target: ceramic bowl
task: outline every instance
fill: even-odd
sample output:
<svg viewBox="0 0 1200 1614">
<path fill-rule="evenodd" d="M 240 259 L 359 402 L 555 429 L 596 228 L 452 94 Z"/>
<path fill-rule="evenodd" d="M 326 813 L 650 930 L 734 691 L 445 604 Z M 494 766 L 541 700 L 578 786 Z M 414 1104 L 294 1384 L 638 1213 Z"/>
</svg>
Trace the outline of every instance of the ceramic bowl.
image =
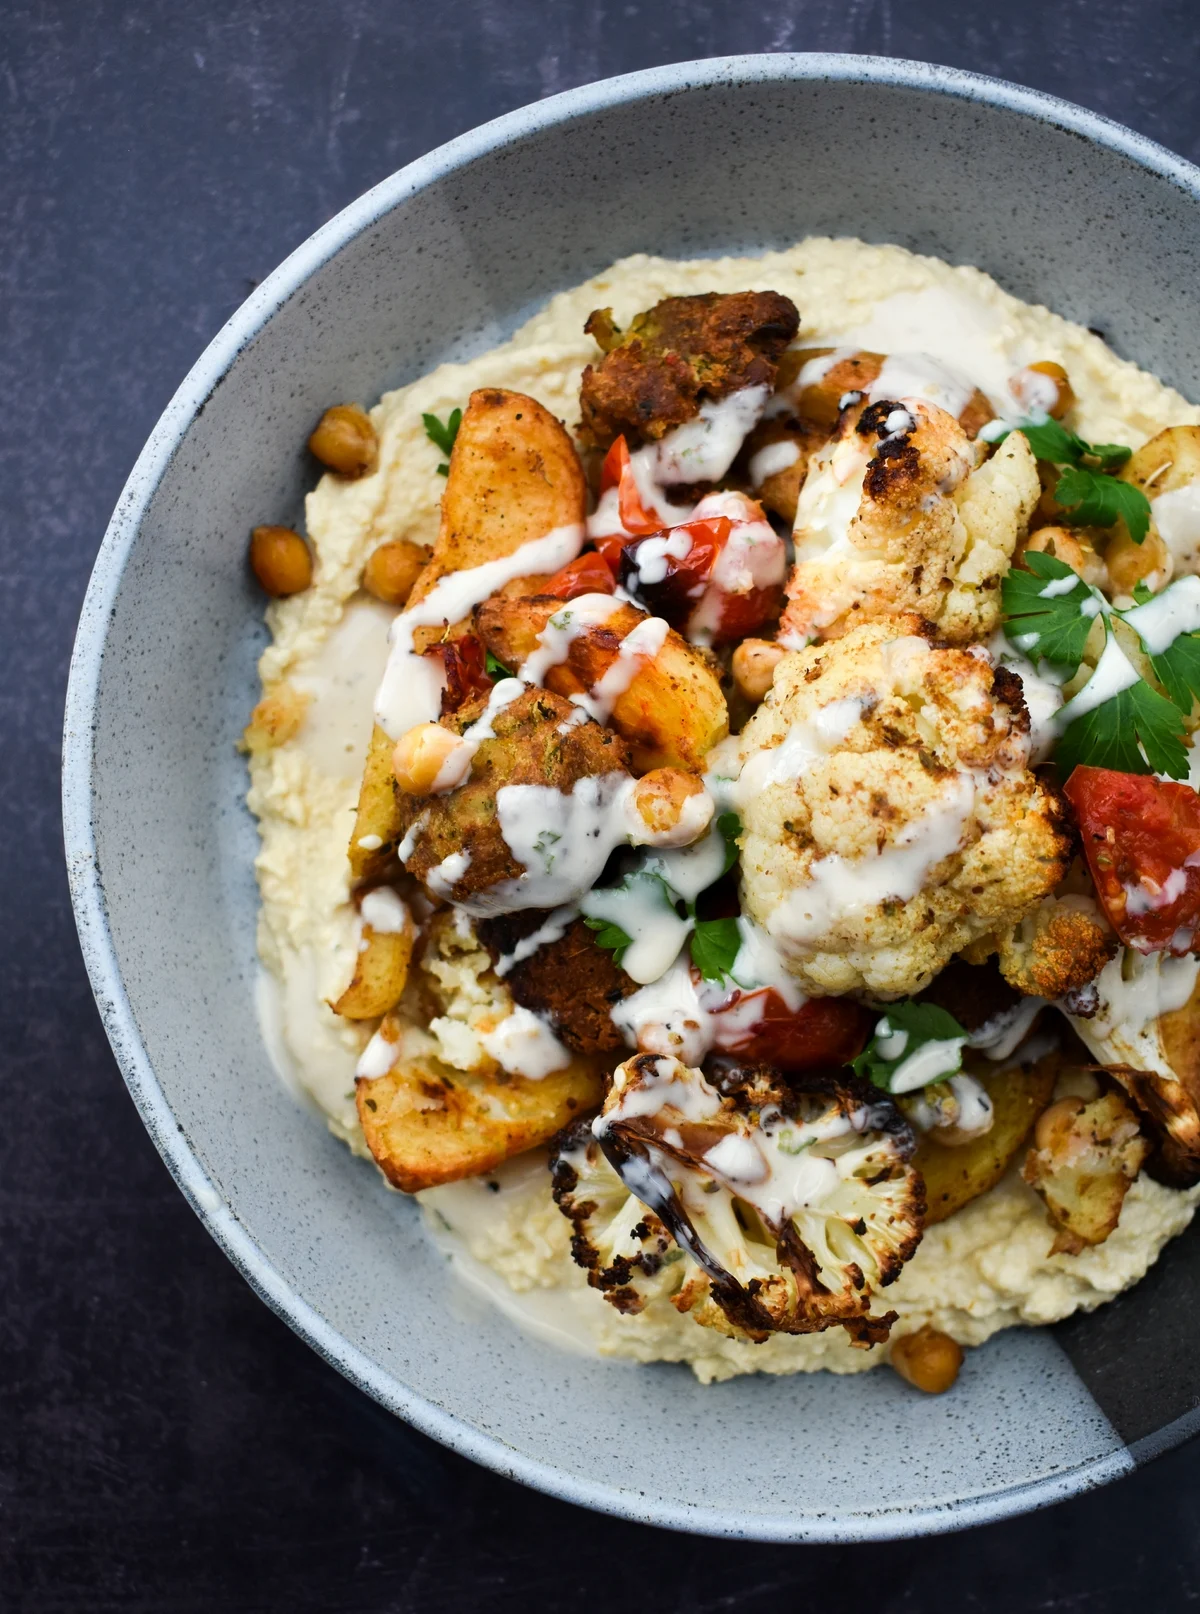
<svg viewBox="0 0 1200 1614">
<path fill-rule="evenodd" d="M 388 179 L 327 224 L 262 284 L 206 350 L 166 410 L 132 472 L 98 556 L 74 649 L 65 740 L 65 841 L 82 946 L 108 1034 L 143 1120 L 192 1206 L 249 1282 L 319 1352 L 389 1409 L 467 1456 L 565 1499 L 664 1526 L 774 1540 L 882 1538 L 961 1527 L 1034 1507 L 1112 1478 L 1193 1430 L 1200 1415 L 1200 1357 L 1174 1348 L 1199 1301 L 1200 1241 L 1181 1238 L 1131 1298 L 1050 1331 L 1012 1330 L 971 1353 L 954 1394 L 923 1399 L 892 1375 L 751 1377 L 704 1389 L 682 1367 L 637 1367 L 564 1354 L 463 1303 L 412 1204 L 391 1193 L 288 1096 L 267 1060 L 254 1012 L 255 828 L 242 802 L 247 778 L 234 746 L 253 700 L 263 612 L 243 560 L 253 520 L 298 518 L 312 472 L 301 448 L 313 420 L 332 398 L 372 399 L 437 364 L 490 349 L 551 295 L 635 250 L 687 257 L 762 250 L 814 233 L 858 235 L 981 266 L 1021 299 L 1049 304 L 1193 397 L 1200 397 L 1200 173 L 1152 143 L 1080 109 L 1001 83 L 927 66 L 868 58 L 780 55 L 680 64 L 563 93 L 464 136 Z"/>
</svg>

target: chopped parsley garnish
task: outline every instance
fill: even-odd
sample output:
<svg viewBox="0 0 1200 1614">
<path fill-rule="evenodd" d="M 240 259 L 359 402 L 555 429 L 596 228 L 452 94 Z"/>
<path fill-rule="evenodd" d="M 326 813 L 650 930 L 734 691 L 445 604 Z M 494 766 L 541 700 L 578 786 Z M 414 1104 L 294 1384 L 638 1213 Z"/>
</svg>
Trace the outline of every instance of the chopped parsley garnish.
<svg viewBox="0 0 1200 1614">
<path fill-rule="evenodd" d="M 1063 779 L 1067 779 L 1076 766 L 1084 765 L 1136 774 L 1161 773 L 1175 779 L 1187 779 L 1189 768 L 1182 716 L 1176 705 L 1140 680 L 1068 724 L 1054 755 Z"/>
<path fill-rule="evenodd" d="M 1098 590 L 1083 582 L 1063 561 L 1041 552 L 1027 551 L 1022 564 L 1029 570 L 1011 569 L 1003 583 L 1002 596 L 1007 636 L 1016 648 L 1035 662 L 1045 660 L 1076 674 L 1096 617 L 1104 618 L 1105 647 L 1113 694 L 1074 717 L 1068 701 L 1059 720 L 1065 725 L 1054 756 L 1064 779 L 1080 764 L 1139 774 L 1155 772 L 1186 780 L 1189 770 L 1183 718 L 1191 712 L 1194 698 L 1200 697 L 1200 632 L 1180 632 L 1167 647 L 1151 654 L 1139 630 L 1138 608 L 1154 597 L 1140 587 L 1133 607 L 1117 611 Z M 1137 633 L 1150 667 L 1165 695 L 1139 674 L 1112 635 L 1114 621 Z M 1076 696 L 1083 697 L 1090 686 L 1086 682 Z"/>
<path fill-rule="evenodd" d="M 864 1051 L 851 1064 L 856 1073 L 886 1091 L 893 1091 L 893 1082 L 898 1070 L 930 1042 L 959 1044 L 957 1049 L 945 1049 L 945 1057 L 932 1059 L 926 1081 L 914 1083 L 913 1087 L 946 1079 L 961 1069 L 961 1050 L 968 1034 L 950 1013 L 936 1005 L 908 1000 L 888 1005 Z M 911 1090 L 906 1082 L 901 1091 Z"/>
<path fill-rule="evenodd" d="M 1034 661 L 1047 660 L 1076 672 L 1082 659 L 1084 648 L 1096 616 L 1109 609 L 1107 600 L 1057 557 L 1030 549 L 1023 555 L 1024 570 L 1013 567 L 1002 582 L 1002 603 L 1008 637 L 1020 651 Z"/>
<path fill-rule="evenodd" d="M 731 977 L 733 965 L 741 946 L 741 937 L 737 920 L 732 917 L 708 921 L 696 920 L 689 948 L 692 962 L 706 979 L 719 981 Z"/>
<path fill-rule="evenodd" d="M 488 650 L 485 654 L 485 666 L 488 676 L 497 681 L 513 677 L 511 670 L 505 666 Z"/>
<path fill-rule="evenodd" d="M 602 948 L 613 953 L 615 962 L 619 967 L 627 950 L 633 943 L 633 939 L 622 929 L 610 921 L 584 915 L 584 924 L 593 931 L 597 944 Z"/>
<path fill-rule="evenodd" d="M 462 420 L 462 408 L 454 408 L 444 424 L 435 414 L 423 413 L 422 419 L 427 438 L 448 458 L 437 466 L 437 474 L 447 477 L 449 467 L 448 463 Z"/>
<path fill-rule="evenodd" d="M 1113 474 L 1132 457 L 1130 447 L 1112 444 L 1090 444 L 1051 418 L 1040 421 L 1028 421 L 1015 428 L 1025 436 L 1037 459 L 1061 468 L 1053 496 L 1056 502 L 1070 513 L 1074 524 L 1109 527 L 1122 517 L 1133 541 L 1141 545 L 1149 529 L 1150 505 L 1145 493 L 1131 483 L 1120 481 Z"/>
<path fill-rule="evenodd" d="M 736 812 L 728 811 L 718 816 L 715 826 L 725 842 L 725 861 L 722 873 L 728 873 L 740 856 L 737 841 L 742 832 L 741 820 Z"/>
</svg>

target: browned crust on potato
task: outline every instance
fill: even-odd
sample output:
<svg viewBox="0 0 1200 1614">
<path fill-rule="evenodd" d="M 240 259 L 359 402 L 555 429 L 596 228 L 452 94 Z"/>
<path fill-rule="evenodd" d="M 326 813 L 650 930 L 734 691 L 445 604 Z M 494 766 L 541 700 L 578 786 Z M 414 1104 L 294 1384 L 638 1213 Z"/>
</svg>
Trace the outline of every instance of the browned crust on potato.
<svg viewBox="0 0 1200 1614">
<path fill-rule="evenodd" d="M 431 1058 L 404 1061 L 382 1077 L 356 1081 L 356 1105 L 368 1148 L 384 1176 L 397 1188 L 409 1193 L 493 1170 L 512 1156 L 542 1144 L 576 1116 L 600 1104 L 607 1067 L 603 1061 L 578 1059 L 565 1069 L 533 1081 L 495 1069 L 485 1073 L 460 1073 Z"/>
<path fill-rule="evenodd" d="M 740 292 L 667 298 L 635 317 L 627 332 L 617 334 L 609 310 L 595 310 L 585 327 L 607 351 L 601 361 L 584 369 L 581 386 L 581 439 L 590 446 L 605 450 L 618 435 L 625 435 L 631 446 L 662 437 L 668 430 L 695 417 L 703 400 L 718 400 L 749 386 L 774 384 L 779 359 L 798 329 L 799 318 L 794 303 L 776 292 Z"/>
<path fill-rule="evenodd" d="M 560 1041 L 572 1052 L 588 1053 L 619 1049 L 625 1045 L 611 1018 L 611 1009 L 638 986 L 615 962 L 612 954 L 599 946 L 583 919 L 576 919 L 558 942 L 546 945 L 511 968 L 503 978 L 515 1002 L 549 1018 Z M 495 963 L 546 921 L 544 912 L 534 911 L 487 918 L 476 923 L 476 935 Z"/>
<path fill-rule="evenodd" d="M 610 724 L 630 744 L 633 769 L 639 773 L 670 766 L 699 772 L 704 755 L 728 732 L 728 710 L 719 677 L 704 652 L 690 645 L 672 628 L 657 656 L 640 669 L 614 704 Z M 546 688 L 567 697 L 594 689 L 618 655 L 622 641 L 648 614 L 631 605 L 616 605 L 606 621 L 586 628 L 571 641 L 566 660 L 546 671 Z M 507 667 L 519 668 L 538 646 L 538 637 L 554 615 L 571 609 L 560 600 L 545 596 L 521 599 L 494 597 L 480 606 L 476 614 L 477 628 L 488 650 Z"/>
</svg>

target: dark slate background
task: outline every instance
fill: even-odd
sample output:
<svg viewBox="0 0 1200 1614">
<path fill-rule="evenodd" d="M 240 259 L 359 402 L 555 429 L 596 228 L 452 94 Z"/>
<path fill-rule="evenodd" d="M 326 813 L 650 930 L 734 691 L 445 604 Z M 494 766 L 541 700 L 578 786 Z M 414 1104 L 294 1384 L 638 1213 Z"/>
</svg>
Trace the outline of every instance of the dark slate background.
<svg viewBox="0 0 1200 1614">
<path fill-rule="evenodd" d="M 178 1195 L 129 1102 L 99 1026 L 77 950 L 62 868 L 58 797 L 60 719 L 72 633 L 93 556 L 128 470 L 161 409 L 200 349 L 260 278 L 332 213 L 393 169 L 482 120 L 577 83 L 658 63 L 747 50 L 850 50 L 919 58 L 1004 76 L 1082 102 L 1200 160 L 1199 8 L 1190 0 L 1030 0 L 971 6 L 954 0 L 290 0 L 57 0 L 20 4 L 0 5 L 0 276 L 0 726 L 0 1482 L 0 1609 L 16 1611 L 478 1611 L 654 1609 L 656 1614 L 868 1606 L 879 1614 L 1177 1611 L 1200 1602 L 1200 1445 L 1180 1450 L 1111 1489 L 1006 1525 L 927 1542 L 854 1548 L 785 1548 L 691 1540 L 591 1515 L 494 1478 L 379 1415 L 292 1337 L 232 1271 Z M 1177 1350 L 1195 1349 L 1181 1319 Z"/>
</svg>

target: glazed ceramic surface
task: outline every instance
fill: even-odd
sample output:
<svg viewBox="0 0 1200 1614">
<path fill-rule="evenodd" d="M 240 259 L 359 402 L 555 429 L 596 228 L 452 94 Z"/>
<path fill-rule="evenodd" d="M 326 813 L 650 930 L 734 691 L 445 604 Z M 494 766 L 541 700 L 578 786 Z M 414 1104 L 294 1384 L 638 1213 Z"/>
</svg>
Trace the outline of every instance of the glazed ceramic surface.
<svg viewBox="0 0 1200 1614">
<path fill-rule="evenodd" d="M 1085 112 L 987 79 L 868 58 L 769 56 L 675 66 L 572 91 L 467 135 L 381 184 L 303 245 L 244 305 L 184 381 L 137 464 L 107 533 L 85 604 L 72 670 L 65 748 L 65 833 L 77 917 L 97 1000 L 133 1096 L 172 1172 L 210 1230 L 261 1295 L 340 1370 L 417 1427 L 494 1468 L 571 1500 L 663 1525 L 780 1540 L 885 1537 L 979 1523 L 1099 1484 L 1192 1430 L 1200 1378 L 1174 1347 L 1200 1303 L 1200 1237 L 1185 1234 L 1136 1295 L 1052 1332 L 1010 1331 L 971 1354 L 954 1394 L 921 1399 L 892 1376 L 751 1378 L 702 1389 L 683 1368 L 606 1363 L 560 1352 L 525 1335 L 458 1287 L 421 1229 L 419 1215 L 292 1100 L 270 1068 L 254 1009 L 255 834 L 235 743 L 255 697 L 262 605 L 243 560 L 254 521 L 297 519 L 313 471 L 302 449 L 310 425 L 332 398 L 372 399 L 441 362 L 490 349 L 551 295 L 635 250 L 684 257 L 764 250 L 813 234 L 858 235 L 981 266 L 1012 292 L 1102 331 L 1116 350 L 1200 399 L 1200 174 L 1163 150 Z"/>
</svg>

